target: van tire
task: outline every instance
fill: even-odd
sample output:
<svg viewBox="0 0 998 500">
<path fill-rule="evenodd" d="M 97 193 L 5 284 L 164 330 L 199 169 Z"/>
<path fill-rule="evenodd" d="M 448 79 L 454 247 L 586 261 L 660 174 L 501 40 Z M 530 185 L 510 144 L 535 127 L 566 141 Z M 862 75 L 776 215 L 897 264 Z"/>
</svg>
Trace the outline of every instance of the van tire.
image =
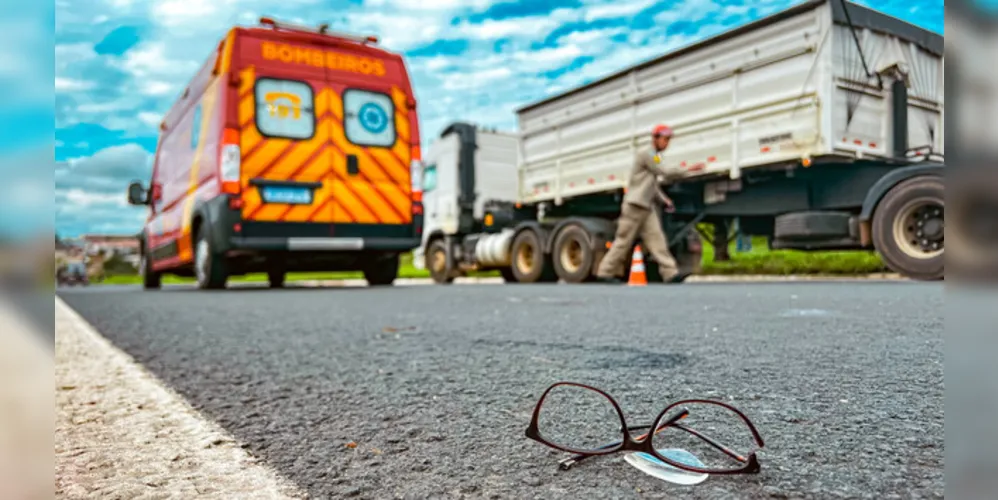
<svg viewBox="0 0 998 500">
<path fill-rule="evenodd" d="M 144 289 L 157 289 L 161 288 L 161 274 L 152 270 L 147 249 L 143 248 L 140 258 L 140 274 L 142 278 Z"/>
<path fill-rule="evenodd" d="M 197 230 L 194 249 L 194 269 L 198 287 L 204 290 L 225 289 L 228 277 L 228 267 L 224 256 L 215 251 L 211 243 L 209 225 L 202 225 Z"/>
<path fill-rule="evenodd" d="M 268 272 L 268 282 L 270 288 L 283 288 L 285 284 L 286 273 L 282 271 L 272 270 Z"/>
<path fill-rule="evenodd" d="M 399 254 L 391 254 L 386 256 L 376 257 L 366 261 L 363 270 L 364 277 L 370 286 L 391 286 L 396 278 L 397 280 L 400 262 Z"/>
</svg>

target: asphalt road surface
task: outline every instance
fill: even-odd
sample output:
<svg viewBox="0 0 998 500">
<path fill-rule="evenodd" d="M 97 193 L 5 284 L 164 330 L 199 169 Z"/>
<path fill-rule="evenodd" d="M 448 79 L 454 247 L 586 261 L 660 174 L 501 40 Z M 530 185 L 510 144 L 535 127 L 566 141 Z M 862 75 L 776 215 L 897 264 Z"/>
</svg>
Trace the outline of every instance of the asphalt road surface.
<svg viewBox="0 0 998 500">
<path fill-rule="evenodd" d="M 408 498 L 943 498 L 944 486 L 943 287 L 934 283 L 841 283 L 690 284 L 680 287 L 530 286 L 437 286 L 341 289 L 233 290 L 211 294 L 180 287 L 145 293 L 136 288 L 70 290 L 59 294 L 95 327 L 277 469 L 315 497 Z M 720 399 L 736 405 L 754 421 L 767 444 L 759 456 L 763 472 L 753 476 L 714 476 L 696 487 L 676 486 L 642 474 L 617 456 L 597 458 L 561 472 L 556 462 L 565 455 L 524 437 L 534 405 L 547 385 L 564 380 L 588 383 L 609 391 L 621 404 L 629 423 L 648 423 L 671 401 L 694 397 Z"/>
</svg>

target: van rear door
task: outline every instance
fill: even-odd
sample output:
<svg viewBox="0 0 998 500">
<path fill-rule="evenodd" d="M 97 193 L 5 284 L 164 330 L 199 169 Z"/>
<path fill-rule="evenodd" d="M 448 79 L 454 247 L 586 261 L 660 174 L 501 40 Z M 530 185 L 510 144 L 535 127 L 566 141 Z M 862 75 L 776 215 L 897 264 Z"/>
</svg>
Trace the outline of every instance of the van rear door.
<svg viewBox="0 0 998 500">
<path fill-rule="evenodd" d="M 292 46 L 287 44 L 245 36 L 240 44 L 247 66 L 239 70 L 240 84 L 238 116 L 240 126 L 241 176 L 244 220 L 254 222 L 332 222 L 332 188 L 330 180 L 333 154 L 329 146 L 330 114 L 325 68 L 321 65 L 307 64 L 315 54 L 322 54 L 322 47 L 299 42 Z"/>
<path fill-rule="evenodd" d="M 331 115 L 330 137 L 333 147 L 333 223 L 340 224 L 408 225 L 412 223 L 412 213 L 410 160 L 411 156 L 404 94 L 397 87 L 369 84 L 361 85 L 336 81 L 336 72 L 330 69 L 329 94 Z"/>
</svg>

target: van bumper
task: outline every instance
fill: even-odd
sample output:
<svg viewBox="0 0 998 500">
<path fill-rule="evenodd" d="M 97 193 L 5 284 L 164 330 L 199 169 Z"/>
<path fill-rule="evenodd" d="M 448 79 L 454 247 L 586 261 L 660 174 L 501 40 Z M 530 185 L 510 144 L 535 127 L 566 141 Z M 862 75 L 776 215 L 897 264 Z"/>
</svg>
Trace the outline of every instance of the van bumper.
<svg viewBox="0 0 998 500">
<path fill-rule="evenodd" d="M 229 238 L 229 248 L 233 250 L 280 251 L 364 251 L 364 250 L 405 252 L 420 246 L 421 238 L 408 238 L 350 237 L 242 237 L 234 236 Z"/>
</svg>

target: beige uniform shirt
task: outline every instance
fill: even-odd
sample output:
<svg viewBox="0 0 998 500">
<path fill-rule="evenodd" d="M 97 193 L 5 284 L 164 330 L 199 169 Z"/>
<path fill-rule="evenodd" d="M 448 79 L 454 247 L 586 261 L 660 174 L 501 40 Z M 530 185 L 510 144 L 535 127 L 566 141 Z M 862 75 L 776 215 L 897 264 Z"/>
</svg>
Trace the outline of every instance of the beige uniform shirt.
<svg viewBox="0 0 998 500">
<path fill-rule="evenodd" d="M 624 199 L 625 203 L 632 203 L 647 208 L 651 208 L 659 193 L 659 176 L 668 179 L 671 175 L 662 161 L 661 154 L 650 147 L 637 153 L 633 165 Z"/>
</svg>

